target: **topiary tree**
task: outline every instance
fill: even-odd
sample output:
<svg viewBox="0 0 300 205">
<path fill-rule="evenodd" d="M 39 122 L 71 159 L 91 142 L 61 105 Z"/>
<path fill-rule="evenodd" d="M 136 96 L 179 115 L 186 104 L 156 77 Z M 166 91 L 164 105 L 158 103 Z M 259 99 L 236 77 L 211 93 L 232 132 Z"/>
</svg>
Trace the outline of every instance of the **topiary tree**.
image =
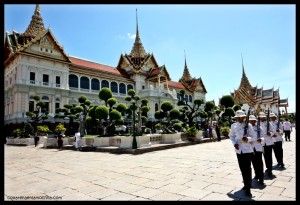
<svg viewBox="0 0 300 205">
<path fill-rule="evenodd" d="M 99 105 L 101 106 L 97 106 L 95 110 L 95 117 L 98 121 L 100 125 L 101 131 L 100 135 L 106 135 L 106 125 L 104 125 L 103 121 L 106 122 L 108 118 L 109 113 L 109 109 L 105 106 L 103 105 Z"/>
<path fill-rule="evenodd" d="M 65 108 L 59 108 L 55 111 L 57 111 L 57 113 L 55 116 L 55 118 L 59 118 L 69 120 L 68 125 L 68 135 L 74 135 L 77 130 L 74 130 L 74 121 L 78 119 L 79 119 L 80 113 L 81 111 L 82 113 L 83 109 L 82 107 L 77 105 L 78 104 L 65 104 L 63 107 Z"/>
<path fill-rule="evenodd" d="M 80 123 L 79 130 L 82 137 L 86 134 L 86 128 L 85 130 L 86 124 L 86 120 L 89 110 L 91 106 L 91 102 L 84 96 L 80 96 L 78 99 L 79 104 L 80 102 L 80 107 L 82 107 L 82 109 L 80 109 L 79 115 L 79 119 Z M 78 110 L 79 112 L 79 107 Z"/>
<path fill-rule="evenodd" d="M 147 113 L 150 109 L 148 106 L 148 102 L 146 99 L 142 99 L 140 104 L 140 97 L 136 95 L 135 91 L 133 89 L 129 89 L 131 90 L 128 90 L 128 96 L 124 99 L 127 101 L 132 103 L 129 106 L 130 111 L 132 112 L 133 124 L 133 140 L 132 149 L 136 149 L 137 147 L 136 136 L 142 134 L 142 116 L 147 117 Z M 136 128 L 136 117 L 138 117 L 138 125 Z M 136 112 L 137 110 L 137 114 Z"/>
<path fill-rule="evenodd" d="M 208 101 L 205 103 L 204 110 L 206 112 L 208 117 L 208 122 L 210 119 L 210 124 L 212 121 L 212 119 L 215 113 L 215 111 L 214 113 L 215 105 L 213 101 Z"/>
<path fill-rule="evenodd" d="M 108 113 L 105 111 L 107 111 L 103 106 L 99 106 L 98 114 L 97 116 L 100 121 L 104 121 L 105 126 L 102 124 L 103 131 L 104 135 L 108 134 L 109 135 L 114 135 L 116 123 L 120 124 L 121 122 L 122 114 L 125 114 L 126 106 L 121 105 L 117 105 L 117 109 L 116 107 L 113 107 L 117 104 L 117 100 L 113 97 L 112 96 L 112 91 L 108 88 L 102 88 L 99 93 L 99 99 L 104 101 L 105 103 L 105 107 L 108 108 Z"/>
<path fill-rule="evenodd" d="M 104 101 L 105 102 L 105 106 L 107 106 L 107 103 L 110 98 L 112 98 L 112 91 L 108 88 L 102 88 L 99 93 L 99 99 Z"/>
<path fill-rule="evenodd" d="M 230 95 L 224 95 L 220 100 L 220 105 L 226 108 L 231 107 L 234 105 L 234 100 L 232 96 Z"/>
<path fill-rule="evenodd" d="M 48 119 L 48 111 L 46 111 L 45 105 L 46 104 L 41 101 L 39 96 L 34 96 L 33 98 L 36 103 L 34 104 L 36 104 L 35 108 L 33 112 L 26 112 L 26 116 L 29 118 L 29 122 L 32 123 L 34 129 L 34 133 L 36 137 L 37 131 L 37 125 L 44 120 Z"/>
<path fill-rule="evenodd" d="M 201 105 L 205 102 L 201 99 L 195 99 L 192 105 L 189 104 L 187 99 L 184 98 L 185 94 L 185 91 L 183 90 L 182 89 L 179 93 L 179 100 L 177 104 L 177 105 L 181 107 L 180 111 L 181 113 L 180 119 L 184 122 L 185 122 L 191 127 L 195 125 L 195 118 L 200 116 L 199 115 L 201 110 Z"/>
<path fill-rule="evenodd" d="M 34 130 L 33 126 L 29 123 L 25 123 L 23 128 L 23 132 L 22 133 L 24 138 L 31 136 L 29 135 L 34 135 Z"/>
<path fill-rule="evenodd" d="M 163 133 L 167 134 L 174 133 L 175 131 L 173 127 L 174 121 L 175 120 L 180 118 L 180 112 L 176 109 L 174 109 L 174 107 L 171 102 L 167 101 L 164 101 L 161 105 L 161 110 L 156 112 L 155 114 L 155 118 L 159 120 L 161 125 L 162 125 Z"/>
</svg>

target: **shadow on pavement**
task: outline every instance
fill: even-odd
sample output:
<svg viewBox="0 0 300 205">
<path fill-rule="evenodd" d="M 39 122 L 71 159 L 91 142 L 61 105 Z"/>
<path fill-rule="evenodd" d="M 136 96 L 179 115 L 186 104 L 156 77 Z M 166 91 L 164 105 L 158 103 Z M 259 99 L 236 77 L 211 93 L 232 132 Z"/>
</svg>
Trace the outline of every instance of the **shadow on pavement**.
<svg viewBox="0 0 300 205">
<path fill-rule="evenodd" d="M 275 165 L 271 167 L 273 168 L 271 169 L 281 171 L 286 170 L 286 168 L 284 166 L 283 168 L 276 165 Z"/>
<path fill-rule="evenodd" d="M 260 185 L 262 184 L 259 184 L 257 180 L 254 179 L 252 180 L 251 189 L 257 189 L 261 190 L 265 188 L 266 186 L 266 184 Z"/>
<path fill-rule="evenodd" d="M 254 201 L 253 199 L 248 197 L 247 195 L 246 197 L 244 190 L 241 189 L 241 190 L 236 191 L 232 193 L 232 192 L 227 193 L 227 196 L 233 199 L 233 201 Z"/>
</svg>

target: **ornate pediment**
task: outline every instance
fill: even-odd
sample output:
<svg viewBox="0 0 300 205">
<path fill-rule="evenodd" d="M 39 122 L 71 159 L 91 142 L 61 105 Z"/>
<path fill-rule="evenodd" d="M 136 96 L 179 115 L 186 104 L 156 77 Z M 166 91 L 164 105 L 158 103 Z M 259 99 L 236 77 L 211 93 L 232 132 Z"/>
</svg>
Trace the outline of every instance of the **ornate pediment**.
<svg viewBox="0 0 300 205">
<path fill-rule="evenodd" d="M 49 57 L 60 60 L 69 61 L 69 60 L 63 49 L 58 43 L 55 39 L 49 29 L 48 31 L 32 40 L 30 43 L 25 46 L 22 52 L 23 52 L 44 56 Z"/>
</svg>

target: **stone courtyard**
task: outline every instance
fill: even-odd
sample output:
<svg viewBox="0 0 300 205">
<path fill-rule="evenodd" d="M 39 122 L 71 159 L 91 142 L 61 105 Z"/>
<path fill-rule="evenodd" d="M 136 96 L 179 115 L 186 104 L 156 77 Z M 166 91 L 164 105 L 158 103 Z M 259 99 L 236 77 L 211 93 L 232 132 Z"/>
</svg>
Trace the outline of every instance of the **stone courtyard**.
<svg viewBox="0 0 300 205">
<path fill-rule="evenodd" d="M 287 201 L 296 199 L 295 165 L 296 161 L 295 150 L 295 129 L 291 135 L 291 142 L 283 142 L 285 170 L 274 169 L 275 178 L 271 180 L 265 180 L 266 187 L 260 189 L 253 180 L 252 199 L 246 198 L 241 190 L 243 186 L 242 179 L 233 147 L 229 139 L 218 142 L 212 142 L 150 152 L 138 155 L 124 154 L 115 154 L 99 152 L 84 152 L 69 150 L 46 149 L 32 146 L 15 146 L 5 145 L 5 171 L 5 200 L 125 200 L 172 200 L 196 200 L 212 201 L 219 200 L 253 200 L 257 201 L 270 200 L 280 200 Z M 277 164 L 273 153 L 273 165 Z"/>
</svg>

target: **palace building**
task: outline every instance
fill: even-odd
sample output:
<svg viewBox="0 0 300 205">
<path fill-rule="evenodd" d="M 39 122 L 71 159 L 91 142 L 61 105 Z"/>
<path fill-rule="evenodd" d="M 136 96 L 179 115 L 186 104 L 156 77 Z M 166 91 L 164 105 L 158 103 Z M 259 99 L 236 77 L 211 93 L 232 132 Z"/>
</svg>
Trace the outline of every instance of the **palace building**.
<svg viewBox="0 0 300 205">
<path fill-rule="evenodd" d="M 125 98 L 129 89 L 134 89 L 140 97 L 148 100 L 150 108 L 149 115 L 149 119 L 154 119 L 154 114 L 159 108 L 161 103 L 166 100 L 171 101 L 175 105 L 178 100 L 180 90 L 185 90 L 185 98 L 188 102 L 192 103 L 194 99 L 203 99 L 205 102 L 206 89 L 201 78 L 192 78 L 185 59 L 183 74 L 179 81 L 171 81 L 166 65 L 159 65 L 152 53 L 147 53 L 142 43 L 136 18 L 136 35 L 134 43 L 130 53 L 126 54 L 121 54 L 116 66 L 110 66 L 80 58 L 67 55 L 63 48 L 55 38 L 51 30 L 45 28 L 39 5 L 36 5 L 32 18 L 25 32 L 21 33 L 14 31 L 5 33 L 4 48 L 4 76 L 5 84 L 4 88 L 5 100 L 5 124 L 12 123 L 19 123 L 25 120 L 27 111 L 33 111 L 35 104 L 33 96 L 38 95 L 46 105 L 50 117 L 49 121 L 55 121 L 54 116 L 57 108 L 62 108 L 66 104 L 78 103 L 78 98 L 83 95 L 87 97 L 95 106 L 101 104 L 98 94 L 101 88 L 107 87 L 111 89 L 114 97 L 120 102 L 125 102 Z"/>
<path fill-rule="evenodd" d="M 235 104 L 243 104 L 242 108 L 246 110 L 250 107 L 255 113 L 257 113 L 261 111 L 266 112 L 268 108 L 272 113 L 278 114 L 278 108 L 282 107 L 285 108 L 285 113 L 287 113 L 288 101 L 288 99 L 280 99 L 279 88 L 275 90 L 273 89 L 275 88 L 267 89 L 263 89 L 263 87 L 259 88 L 257 86 L 253 87 L 250 83 L 245 73 L 244 65 L 242 63 L 242 76 L 239 88 L 232 93 L 231 94 L 234 98 Z"/>
</svg>

